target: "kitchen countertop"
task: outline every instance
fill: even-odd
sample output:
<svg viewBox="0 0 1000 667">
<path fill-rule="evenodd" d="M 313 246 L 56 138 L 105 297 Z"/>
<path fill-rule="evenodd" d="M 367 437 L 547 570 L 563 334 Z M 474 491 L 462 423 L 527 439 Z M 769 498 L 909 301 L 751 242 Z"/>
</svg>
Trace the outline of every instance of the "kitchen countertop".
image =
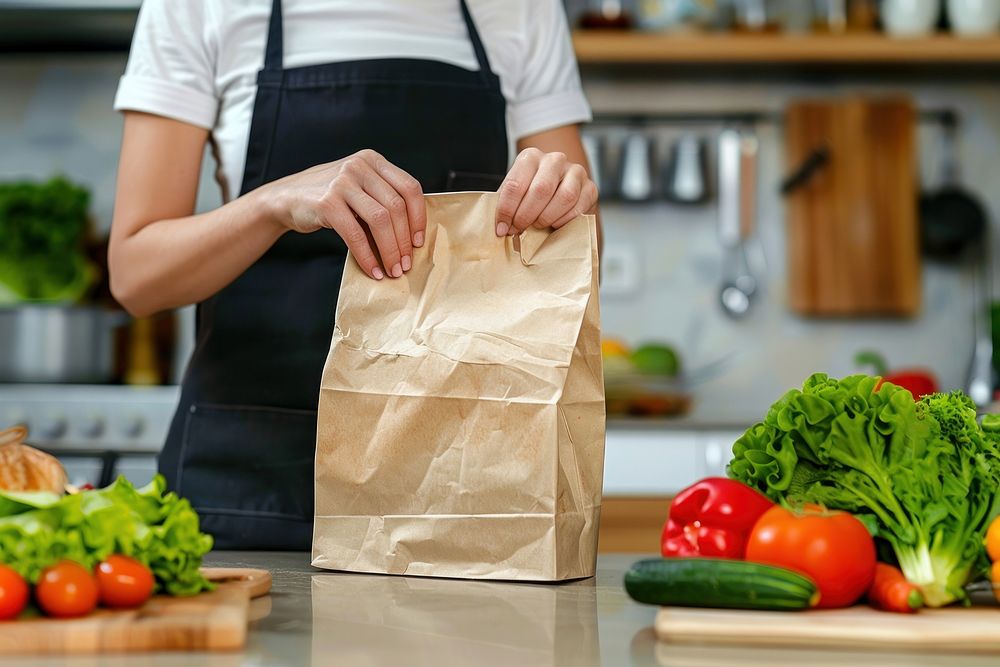
<svg viewBox="0 0 1000 667">
<path fill-rule="evenodd" d="M 666 432 L 679 431 L 702 432 L 721 432 L 732 433 L 738 436 L 745 432 L 748 428 L 759 421 L 748 418 L 743 420 L 724 420 L 711 419 L 690 415 L 657 418 L 649 417 L 638 417 L 608 416 L 606 424 L 608 432 L 628 432 L 641 431 Z"/>
<path fill-rule="evenodd" d="M 245 651 L 234 653 L 171 653 L 0 660 L 0 666 L 53 667 L 57 665 L 181 667 L 205 667 L 337 665 L 444 667 L 451 665 L 500 666 L 647 667 L 784 666 L 839 667 L 843 665 L 883 667 L 955 664 L 972 667 L 996 664 L 996 658 L 868 652 L 755 649 L 658 645 L 651 629 L 656 609 L 631 602 L 621 586 L 623 573 L 638 555 L 607 554 L 599 557 L 598 574 L 592 579 L 562 584 L 523 584 L 335 573 L 313 569 L 306 553 L 213 552 L 205 565 L 259 567 L 273 572 L 272 594 L 255 602 L 255 610 L 266 617 L 252 623 Z"/>
</svg>

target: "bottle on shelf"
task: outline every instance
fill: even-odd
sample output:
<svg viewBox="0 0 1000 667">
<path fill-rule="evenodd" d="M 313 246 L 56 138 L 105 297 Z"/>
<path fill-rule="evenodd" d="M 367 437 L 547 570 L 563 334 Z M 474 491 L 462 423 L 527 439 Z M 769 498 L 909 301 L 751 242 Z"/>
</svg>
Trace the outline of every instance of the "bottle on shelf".
<svg viewBox="0 0 1000 667">
<path fill-rule="evenodd" d="M 737 32 L 760 33 L 777 32 L 780 28 L 780 14 L 779 3 L 772 0 L 736 0 L 734 28 Z"/>
</svg>

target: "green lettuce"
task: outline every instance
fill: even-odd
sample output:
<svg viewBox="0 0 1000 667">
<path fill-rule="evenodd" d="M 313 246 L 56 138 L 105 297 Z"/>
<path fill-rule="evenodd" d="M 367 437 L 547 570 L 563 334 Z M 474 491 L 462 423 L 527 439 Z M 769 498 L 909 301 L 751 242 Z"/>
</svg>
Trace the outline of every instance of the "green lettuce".
<svg viewBox="0 0 1000 667">
<path fill-rule="evenodd" d="M 929 606 L 941 606 L 965 597 L 964 587 L 984 562 L 983 538 L 990 521 L 1000 512 L 1000 418 L 987 417 L 982 428 L 977 424 L 975 406 L 964 393 L 936 394 L 915 402 L 910 392 L 889 383 L 878 387 L 878 378 L 859 375 L 838 380 L 819 373 L 809 378 L 801 390 L 791 390 L 770 408 L 763 422 L 752 426 L 734 445 L 728 475 L 764 492 L 768 497 L 789 506 L 812 502 L 853 513 L 866 523 L 877 538 L 889 546 L 908 580 L 921 587 Z"/>
<path fill-rule="evenodd" d="M 81 300 L 97 280 L 98 272 L 95 266 L 81 254 L 63 258 L 52 258 L 32 256 L 18 257 L 0 255 L 0 305 L 9 305 L 24 302 L 46 302 L 75 303 Z"/>
<path fill-rule="evenodd" d="M 193 595 L 212 587 L 199 572 L 202 556 L 212 548 L 212 537 L 199 531 L 199 519 L 187 500 L 172 492 L 166 492 L 165 480 L 158 475 L 145 487 L 137 489 L 122 476 L 108 487 L 64 496 L 41 492 L 31 493 L 0 492 L 0 562 L 13 568 L 34 584 L 43 569 L 61 559 L 71 559 L 91 568 L 111 554 L 120 553 L 135 558 L 149 567 L 155 576 L 158 590 L 173 595 Z"/>
<path fill-rule="evenodd" d="M 61 177 L 56 177 L 42 183 L 27 181 L 0 183 L 0 305 L 28 302 L 52 302 L 71 303 L 81 300 L 98 279 L 97 267 L 88 259 L 87 240 L 89 225 L 88 211 L 90 196 L 87 190 Z"/>
</svg>

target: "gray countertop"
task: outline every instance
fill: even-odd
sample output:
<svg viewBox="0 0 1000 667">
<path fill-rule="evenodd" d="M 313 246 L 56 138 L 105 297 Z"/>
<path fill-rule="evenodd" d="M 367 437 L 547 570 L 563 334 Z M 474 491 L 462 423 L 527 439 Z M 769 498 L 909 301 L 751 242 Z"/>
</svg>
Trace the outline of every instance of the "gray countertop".
<svg viewBox="0 0 1000 667">
<path fill-rule="evenodd" d="M 206 559 L 206 565 L 267 568 L 273 575 L 272 595 L 258 600 L 250 612 L 263 617 L 251 623 L 247 647 L 240 653 L 170 653 L 112 656 L 84 656 L 62 659 L 10 659 L 0 664 L 33 667 L 64 665 L 239 667 L 346 665 L 427 667 L 476 666 L 670 667 L 761 666 L 860 667 L 866 665 L 881 667 L 950 664 L 967 666 L 996 665 L 995 657 L 956 657 L 844 651 L 776 650 L 663 645 L 656 642 L 651 629 L 656 609 L 631 602 L 622 589 L 622 575 L 638 555 L 601 555 L 596 578 L 559 585 L 506 583 L 333 573 L 312 569 L 306 553 L 215 552 Z"/>
<path fill-rule="evenodd" d="M 723 420 L 711 419 L 689 415 L 664 418 L 629 417 L 613 416 L 607 417 L 607 431 L 683 431 L 702 432 L 706 431 L 742 433 L 760 419 Z"/>
</svg>

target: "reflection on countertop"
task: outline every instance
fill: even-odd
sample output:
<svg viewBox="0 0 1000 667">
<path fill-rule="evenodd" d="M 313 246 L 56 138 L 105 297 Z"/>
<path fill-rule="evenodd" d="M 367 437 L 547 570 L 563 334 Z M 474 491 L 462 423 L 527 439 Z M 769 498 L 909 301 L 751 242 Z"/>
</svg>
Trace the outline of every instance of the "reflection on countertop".
<svg viewBox="0 0 1000 667">
<path fill-rule="evenodd" d="M 587 666 L 601 664 L 597 617 L 597 588 L 592 580 L 562 585 L 542 585 L 445 580 L 360 575 L 335 577 L 318 575 L 312 578 L 313 624 L 311 651 L 313 664 L 322 664 L 325 659 L 353 661 L 371 660 L 373 664 L 412 665 L 544 665 L 561 664 Z"/>
<path fill-rule="evenodd" d="M 273 573 L 273 588 L 270 597 L 259 600 L 251 610 L 253 620 L 246 650 L 234 653 L 167 653 L 114 656 L 84 656 L 68 659 L 10 659 L 0 664 L 35 667 L 77 664 L 122 667 L 136 665 L 205 667 L 339 665 L 442 667 L 449 665 L 505 666 L 642 667 L 789 666 L 838 667 L 842 665 L 883 667 L 958 664 L 972 666 L 997 664 L 992 657 L 925 655 L 877 652 L 785 650 L 666 645 L 656 641 L 652 628 L 656 609 L 631 602 L 621 586 L 624 571 L 639 555 L 609 554 L 600 556 L 596 578 L 562 584 L 508 583 L 322 572 L 311 567 L 307 553 L 213 552 L 205 562 L 212 566 L 264 567 Z"/>
</svg>

